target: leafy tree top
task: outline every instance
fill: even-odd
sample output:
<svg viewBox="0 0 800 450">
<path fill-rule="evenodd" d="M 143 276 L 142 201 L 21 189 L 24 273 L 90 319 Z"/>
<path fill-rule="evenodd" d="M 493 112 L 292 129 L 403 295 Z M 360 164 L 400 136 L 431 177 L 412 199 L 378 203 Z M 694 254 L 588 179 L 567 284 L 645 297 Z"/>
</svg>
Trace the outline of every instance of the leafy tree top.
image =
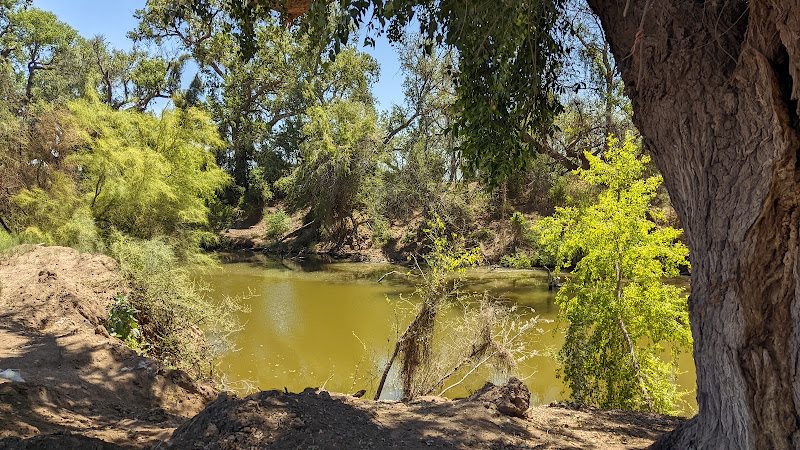
<svg viewBox="0 0 800 450">
<path fill-rule="evenodd" d="M 365 43 L 371 43 L 375 34 L 386 32 L 390 40 L 399 41 L 408 27 L 416 23 L 423 38 L 423 47 L 429 51 L 438 44 L 453 48 L 458 56 L 457 67 L 451 67 L 456 83 L 458 120 L 451 126 L 457 136 L 465 137 L 461 149 L 468 162 L 468 170 L 491 182 L 496 182 L 527 164 L 536 144 L 526 144 L 519 136 L 523 131 L 543 136 L 551 132 L 554 118 L 562 110 L 557 79 L 564 50 L 560 38 L 568 28 L 560 21 L 562 0 L 505 0 L 494 2 L 443 0 L 343 0 L 333 3 L 324 0 L 280 1 L 230 0 L 225 4 L 236 23 L 231 32 L 241 40 L 244 54 L 254 54 L 258 45 L 255 32 L 258 20 L 281 13 L 291 19 L 307 10 L 300 23 L 318 42 L 331 43 L 330 51 L 333 56 L 349 41 L 356 30 L 365 25 L 368 32 Z M 193 9 L 197 14 L 212 14 L 219 2 L 212 0 L 194 0 L 181 7 Z"/>
</svg>

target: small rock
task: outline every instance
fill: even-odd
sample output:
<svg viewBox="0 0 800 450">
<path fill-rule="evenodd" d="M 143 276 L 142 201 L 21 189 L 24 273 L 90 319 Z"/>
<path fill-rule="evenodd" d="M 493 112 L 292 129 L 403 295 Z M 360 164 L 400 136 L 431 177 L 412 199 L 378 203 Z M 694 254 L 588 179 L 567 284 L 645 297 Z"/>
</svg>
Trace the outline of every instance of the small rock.
<svg viewBox="0 0 800 450">
<path fill-rule="evenodd" d="M 365 388 L 360 390 L 355 393 L 351 395 L 354 397 L 359 398 L 363 397 L 363 394 L 364 396 L 366 392 Z"/>
</svg>

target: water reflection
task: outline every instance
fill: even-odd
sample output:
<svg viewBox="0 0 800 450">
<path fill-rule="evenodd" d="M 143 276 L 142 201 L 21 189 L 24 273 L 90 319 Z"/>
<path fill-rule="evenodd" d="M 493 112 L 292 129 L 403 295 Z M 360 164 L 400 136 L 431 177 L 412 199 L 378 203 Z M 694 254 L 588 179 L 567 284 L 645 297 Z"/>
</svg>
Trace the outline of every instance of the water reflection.
<svg viewBox="0 0 800 450">
<path fill-rule="evenodd" d="M 241 295 L 251 311 L 241 317 L 246 329 L 235 338 L 238 351 L 226 354 L 218 364 L 234 388 L 299 390 L 309 387 L 325 386 L 330 391 L 349 392 L 365 389 L 373 396 L 383 367 L 390 355 L 397 337 L 410 321 L 408 300 L 414 289 L 412 282 L 402 275 L 392 275 L 377 283 L 382 276 L 393 270 L 403 273 L 405 269 L 384 264 L 334 263 L 312 259 L 271 259 L 256 255 L 245 258 L 230 256 L 220 270 L 201 275 L 202 281 L 210 286 L 214 296 Z M 468 272 L 466 286 L 473 292 L 484 292 L 536 311 L 523 313 L 525 319 L 537 315 L 544 319 L 555 319 L 557 308 L 554 304 L 555 293 L 547 290 L 547 272 L 481 268 Z M 564 341 L 554 322 L 539 324 L 543 331 L 528 343 L 534 355 L 519 365 L 516 375 L 525 380 L 531 391 L 534 403 L 547 403 L 565 398 L 562 381 L 556 378 L 556 364 L 551 356 Z M 487 380 L 502 381 L 488 371 L 478 371 L 462 385 L 447 394 L 452 397 L 464 396 L 483 385 Z M 687 370 L 678 380 L 684 389 L 695 390 L 691 355 L 686 355 L 679 364 Z M 400 393 L 395 372 L 384 391 L 384 398 L 398 398 Z"/>
</svg>

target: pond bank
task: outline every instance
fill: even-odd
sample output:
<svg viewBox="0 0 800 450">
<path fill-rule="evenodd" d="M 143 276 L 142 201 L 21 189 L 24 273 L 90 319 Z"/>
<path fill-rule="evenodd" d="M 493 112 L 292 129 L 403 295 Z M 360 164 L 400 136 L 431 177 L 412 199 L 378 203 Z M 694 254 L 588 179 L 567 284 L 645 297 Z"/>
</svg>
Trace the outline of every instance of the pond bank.
<svg viewBox="0 0 800 450">
<path fill-rule="evenodd" d="M 126 290 L 112 259 L 59 247 L 30 247 L 0 258 L 0 370 L 17 369 L 24 382 L 0 379 L 0 448 L 144 448 L 171 440 L 180 449 L 179 437 L 171 437 L 174 430 L 198 414 L 218 393 L 191 380 L 185 373 L 160 367 L 155 361 L 137 355 L 120 341 L 105 334 L 101 324 L 114 292 Z M 284 442 L 329 448 L 348 441 L 350 448 L 381 448 L 386 438 L 390 443 L 403 442 L 406 448 L 450 447 L 579 448 L 583 447 L 634 448 L 645 446 L 684 419 L 618 411 L 575 410 L 543 406 L 529 409 L 524 418 L 502 417 L 479 402 L 428 398 L 413 404 L 367 400 L 312 389 L 301 394 L 259 393 L 241 400 L 225 394 L 214 403 L 257 407 L 249 418 L 267 423 L 266 428 L 233 427 L 228 435 L 217 434 L 210 448 L 241 448 L 225 437 L 240 433 L 260 439 L 258 447 L 277 448 Z M 215 423 L 231 423 L 236 416 L 223 416 L 209 408 L 203 417 L 211 417 Z M 289 441 L 275 440 L 278 435 Z"/>
</svg>

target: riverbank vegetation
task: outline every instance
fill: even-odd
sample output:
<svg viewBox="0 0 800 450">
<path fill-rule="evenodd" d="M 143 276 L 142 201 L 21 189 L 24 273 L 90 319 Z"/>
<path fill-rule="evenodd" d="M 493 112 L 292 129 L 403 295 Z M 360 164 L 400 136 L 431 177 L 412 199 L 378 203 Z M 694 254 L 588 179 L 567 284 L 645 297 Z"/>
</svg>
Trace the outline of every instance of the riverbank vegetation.
<svg viewBox="0 0 800 450">
<path fill-rule="evenodd" d="M 277 251 L 372 252 L 391 258 L 425 254 L 418 316 L 397 341 L 405 399 L 446 389 L 445 376 L 492 358 L 509 369 L 524 350 L 500 339 L 522 329 L 497 304 L 485 299 L 463 323 L 468 332 L 457 358 L 428 371 L 435 318 L 442 308 L 458 306 L 449 274 L 482 259 L 515 267 L 574 268 L 574 275 L 558 296 L 568 340 L 561 354 L 575 403 L 674 412 L 677 396 L 670 384 L 677 368 L 658 359 L 662 343 L 690 346 L 683 295 L 660 284 L 661 277 L 676 275 L 686 256 L 676 225 L 667 196 L 646 157 L 639 158 L 639 142 L 608 45 L 587 14 L 579 11 L 568 35 L 574 50 L 567 66 L 547 63 L 547 76 L 575 84 L 574 92 L 541 92 L 531 100 L 547 114 L 538 118 L 509 107 L 500 90 L 478 111 L 461 95 L 464 89 L 475 89 L 474 70 L 451 50 L 421 51 L 432 42 L 410 34 L 398 40 L 404 101 L 381 110 L 371 88 L 380 75 L 379 63 L 351 41 L 340 42 L 332 53 L 327 43 L 336 35 L 334 10 L 313 30 L 285 25 L 278 14 L 257 16 L 251 31 L 258 45 L 251 48 L 231 33 L 232 14 L 223 1 L 208 1 L 203 11 L 184 8 L 184 1 L 150 0 L 136 14 L 140 25 L 130 33 L 132 50 L 114 49 L 100 37 L 86 39 L 56 17 L 21 0 L 0 0 L 0 91 L 0 248 L 23 242 L 62 245 L 113 256 L 130 284 L 129 298 L 150 355 L 199 375 L 211 373 L 213 357 L 237 328 L 235 301 L 210 302 L 191 281 L 190 269 L 214 263 L 208 251 L 219 247 L 221 233 L 262 222 L 265 248 Z M 476 129 L 491 129 L 491 153 L 468 137 Z M 521 135 L 503 134 L 499 121 L 518 120 L 525 125 Z M 518 74 L 502 73 L 495 85 L 535 82 Z M 487 157 L 506 151 L 514 156 L 501 161 Z M 214 336 L 214 347 L 201 340 L 203 330 Z M 610 136 L 626 137 L 621 149 Z M 627 244 L 612 251 L 600 244 Z M 447 236 L 457 236 L 456 250 Z"/>
</svg>

